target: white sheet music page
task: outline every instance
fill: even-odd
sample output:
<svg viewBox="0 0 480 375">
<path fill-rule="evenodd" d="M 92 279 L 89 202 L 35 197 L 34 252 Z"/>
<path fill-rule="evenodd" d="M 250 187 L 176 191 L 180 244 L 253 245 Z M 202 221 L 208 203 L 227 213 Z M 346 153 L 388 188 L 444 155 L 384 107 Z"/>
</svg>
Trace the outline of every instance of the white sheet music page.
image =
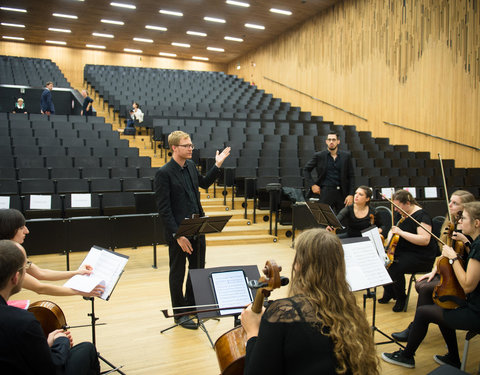
<svg viewBox="0 0 480 375">
<path fill-rule="evenodd" d="M 107 300 L 121 275 L 128 260 L 127 256 L 94 246 L 93 246 L 83 261 L 81 266 L 88 265 L 92 266 L 93 272 L 89 275 L 75 275 L 64 284 L 64 286 L 87 293 L 91 291 L 96 285 L 101 284 L 105 286 L 105 290 L 100 298 Z"/>
<path fill-rule="evenodd" d="M 384 264 L 378 255 L 374 245 L 367 236 L 342 240 L 346 266 L 346 277 L 352 291 L 357 291 L 391 283 L 392 281 L 386 269 Z"/>
<path fill-rule="evenodd" d="M 378 227 L 374 226 L 371 227 L 361 231 L 362 237 L 368 237 L 373 243 L 376 249 L 377 253 L 379 257 L 384 263 L 385 265 L 389 263 L 389 260 L 382 242 L 379 231 L 378 232 Z"/>
<path fill-rule="evenodd" d="M 235 271 L 215 272 L 211 274 L 212 282 L 217 302 L 220 309 L 228 307 L 245 306 L 251 303 L 252 299 L 247 285 L 244 272 L 241 270 L 233 270 Z M 241 313 L 243 309 L 238 309 L 220 310 L 220 315 L 236 314 Z"/>
</svg>

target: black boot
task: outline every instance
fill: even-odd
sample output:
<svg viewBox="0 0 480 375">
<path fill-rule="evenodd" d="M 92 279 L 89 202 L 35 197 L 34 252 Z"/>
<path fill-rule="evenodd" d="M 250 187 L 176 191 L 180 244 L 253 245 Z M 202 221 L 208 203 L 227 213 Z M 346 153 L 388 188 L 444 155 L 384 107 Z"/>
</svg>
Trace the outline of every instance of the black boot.
<svg viewBox="0 0 480 375">
<path fill-rule="evenodd" d="M 384 294 L 382 298 L 378 299 L 378 303 L 382 304 L 386 304 L 389 303 L 390 300 L 395 298 L 386 292 L 384 292 Z"/>
<path fill-rule="evenodd" d="M 392 309 L 392 311 L 396 312 L 400 312 L 403 311 L 406 303 L 406 296 L 399 298 L 398 297 L 395 304 Z"/>
<path fill-rule="evenodd" d="M 409 333 L 412 326 L 413 322 L 409 324 L 409 325 L 406 329 L 400 332 L 398 332 L 392 333 L 392 336 L 396 341 L 401 342 L 407 342 L 408 340 Z"/>
</svg>

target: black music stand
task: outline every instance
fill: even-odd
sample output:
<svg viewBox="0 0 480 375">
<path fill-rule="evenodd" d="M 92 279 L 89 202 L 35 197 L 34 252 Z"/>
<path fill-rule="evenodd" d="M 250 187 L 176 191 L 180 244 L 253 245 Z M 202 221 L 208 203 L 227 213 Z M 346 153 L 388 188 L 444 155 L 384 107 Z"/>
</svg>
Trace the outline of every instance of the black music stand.
<svg viewBox="0 0 480 375">
<path fill-rule="evenodd" d="M 243 270 L 248 280 L 258 280 L 260 276 L 257 265 L 244 265 L 242 266 L 228 266 L 203 269 L 193 269 L 189 271 L 196 305 L 201 306 L 205 306 L 206 309 L 217 306 L 210 278 L 211 273 L 216 272 L 221 272 L 235 270 Z M 234 314 L 220 315 L 220 311 L 210 311 L 208 312 L 198 313 L 196 319 L 198 319 L 198 325 L 205 333 L 213 349 L 214 347 L 213 342 L 204 324 L 205 321 L 211 319 L 218 319 L 221 317 L 230 316 L 234 316 L 234 322 L 237 320 L 238 314 Z M 177 326 L 177 324 L 161 331 L 162 333 Z"/>
<path fill-rule="evenodd" d="M 176 233 L 175 238 L 178 238 L 182 236 L 188 237 L 192 237 L 205 234 L 221 232 L 225 226 L 232 216 L 231 214 L 226 216 L 204 217 L 188 218 L 184 219 L 181 223 Z"/>
</svg>

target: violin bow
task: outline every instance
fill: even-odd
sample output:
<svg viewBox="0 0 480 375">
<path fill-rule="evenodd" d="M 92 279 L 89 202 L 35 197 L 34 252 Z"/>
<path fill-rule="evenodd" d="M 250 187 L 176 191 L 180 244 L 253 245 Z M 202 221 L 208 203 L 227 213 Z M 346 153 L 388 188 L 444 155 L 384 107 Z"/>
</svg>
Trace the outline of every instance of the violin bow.
<svg viewBox="0 0 480 375">
<path fill-rule="evenodd" d="M 443 162 L 440 153 L 438 153 L 439 160 L 441 168 L 442 175 L 445 193 L 445 196 L 447 205 L 447 209 L 449 220 L 452 224 L 452 219 L 450 210 L 449 205 L 448 197 L 450 196 L 448 194 L 446 180 L 444 171 Z"/>
<path fill-rule="evenodd" d="M 419 222 L 404 210 L 396 204 L 390 199 L 383 194 L 381 194 L 382 197 L 387 200 L 398 209 L 407 216 L 411 219 L 419 226 L 432 236 L 438 241 L 442 243 L 444 245 L 446 245 L 444 241 L 443 241 L 429 230 L 424 227 L 424 225 Z"/>
</svg>

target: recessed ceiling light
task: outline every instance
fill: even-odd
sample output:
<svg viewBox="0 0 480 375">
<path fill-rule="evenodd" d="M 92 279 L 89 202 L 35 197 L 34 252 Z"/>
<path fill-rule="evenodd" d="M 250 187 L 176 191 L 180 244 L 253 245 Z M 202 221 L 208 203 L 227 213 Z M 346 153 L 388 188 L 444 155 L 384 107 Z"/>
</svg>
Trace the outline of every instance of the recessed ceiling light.
<svg viewBox="0 0 480 375">
<path fill-rule="evenodd" d="M 48 28 L 49 31 L 60 32 L 67 33 L 71 33 L 71 30 L 69 29 L 52 28 Z"/>
<path fill-rule="evenodd" d="M 225 36 L 224 39 L 226 40 L 238 42 L 243 42 L 243 39 L 229 36 Z"/>
<path fill-rule="evenodd" d="M 74 15 L 63 14 L 59 13 L 53 13 L 52 15 L 56 17 L 66 18 L 71 19 L 78 19 L 78 16 Z"/>
<path fill-rule="evenodd" d="M 188 35 L 192 35 L 206 37 L 207 35 L 206 33 L 193 31 L 188 31 L 186 32 Z"/>
<path fill-rule="evenodd" d="M 145 28 L 148 29 L 156 30 L 161 31 L 167 31 L 167 28 L 159 26 L 150 25 L 146 25 Z"/>
<path fill-rule="evenodd" d="M 292 12 L 287 10 L 275 9 L 277 8 L 272 8 L 271 7 L 270 12 L 286 15 L 290 16 L 291 14 L 292 16 Z"/>
<path fill-rule="evenodd" d="M 208 61 L 209 59 L 207 57 L 193 56 L 192 55 L 192 59 L 201 60 Z"/>
<path fill-rule="evenodd" d="M 133 40 L 138 42 L 153 43 L 153 40 L 151 39 L 142 38 L 134 37 Z"/>
<path fill-rule="evenodd" d="M 250 4 L 248 3 L 243 2 L 239 1 L 230 0 L 226 0 L 226 3 L 230 5 L 234 5 L 244 7 L 250 7 Z"/>
<path fill-rule="evenodd" d="M 224 52 L 224 49 L 223 48 L 211 47 L 207 47 L 207 50 L 219 52 Z"/>
<path fill-rule="evenodd" d="M 104 23 L 119 25 L 124 25 L 124 22 L 122 21 L 111 20 L 105 19 L 101 19 L 101 22 Z"/>
<path fill-rule="evenodd" d="M 12 40 L 26 40 L 22 37 L 19 37 L 7 36 L 2 36 L 2 38 Z"/>
<path fill-rule="evenodd" d="M 25 28 L 25 25 L 21 24 L 7 23 L 2 22 L 1 25 L 3 26 L 14 27 L 21 28 Z"/>
<path fill-rule="evenodd" d="M 163 14 L 176 16 L 181 17 L 183 16 L 183 13 L 175 11 L 165 10 L 160 8 L 159 13 Z"/>
<path fill-rule="evenodd" d="M 190 44 L 181 43 L 173 42 L 172 41 L 171 45 L 179 47 L 188 48 L 190 48 Z"/>
<path fill-rule="evenodd" d="M 0 7 L 1 10 L 8 11 L 21 12 L 25 13 L 28 11 L 25 9 L 16 8 L 6 7 Z"/>
<path fill-rule="evenodd" d="M 111 2 L 110 5 L 112 6 L 125 8 L 132 9 L 136 9 L 136 6 L 131 4 L 121 3 L 115 2 Z"/>
<path fill-rule="evenodd" d="M 240 70 L 241 69 L 241 65 L 237 65 L 236 68 L 238 70 Z"/>
<path fill-rule="evenodd" d="M 68 44 L 64 41 L 59 41 L 49 40 L 44 41 L 47 43 L 54 44 L 65 45 Z"/>
<path fill-rule="evenodd" d="M 105 49 L 106 47 L 107 46 L 99 45 L 86 44 L 86 47 L 90 48 L 101 49 Z"/>
<path fill-rule="evenodd" d="M 211 17 L 204 17 L 205 22 L 206 21 L 220 23 L 225 23 L 227 22 L 223 19 Z"/>
<path fill-rule="evenodd" d="M 158 54 L 162 56 L 172 57 L 176 57 L 177 55 L 173 53 L 169 53 L 161 52 Z"/>
<path fill-rule="evenodd" d="M 137 49 L 124 48 L 125 53 L 126 52 L 137 53 L 141 53 L 144 51 Z"/>
<path fill-rule="evenodd" d="M 108 38 L 114 38 L 114 35 L 110 34 L 107 34 L 94 32 L 91 34 L 94 36 Z"/>
<path fill-rule="evenodd" d="M 246 23 L 245 26 L 246 27 L 251 28 L 264 30 L 265 28 L 264 26 L 255 24 Z"/>
</svg>

